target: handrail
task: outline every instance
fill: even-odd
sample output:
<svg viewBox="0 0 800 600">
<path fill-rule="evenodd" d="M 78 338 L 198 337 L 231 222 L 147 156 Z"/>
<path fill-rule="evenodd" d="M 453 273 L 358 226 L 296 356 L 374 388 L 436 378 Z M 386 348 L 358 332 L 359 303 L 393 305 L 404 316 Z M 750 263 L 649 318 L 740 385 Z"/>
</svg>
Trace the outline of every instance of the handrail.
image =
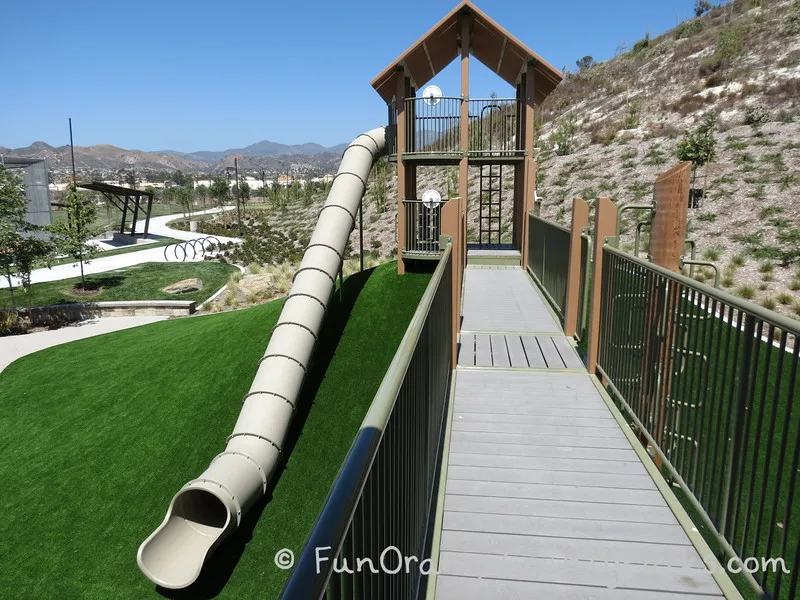
<svg viewBox="0 0 800 600">
<path fill-rule="evenodd" d="M 429 317 L 443 285 L 449 285 L 449 269 L 454 267 L 452 263 L 452 239 L 443 237 L 446 244 L 440 260 L 370 406 L 301 554 L 280 596 L 286 600 L 304 599 L 313 600 L 324 596 L 329 585 L 339 585 L 339 580 L 330 580 L 335 571 L 333 561 L 342 551 L 347 538 L 352 542 L 348 549 L 360 558 L 370 558 L 370 549 L 376 549 L 361 538 L 356 542 L 351 530 L 354 526 L 354 517 L 360 510 L 362 517 L 366 518 L 361 504 L 374 464 L 383 448 L 382 443 L 408 375 L 423 332 L 430 323 Z M 382 507 L 370 501 L 369 519 L 373 525 Z M 320 549 L 325 549 L 328 559 L 320 563 L 318 559 Z M 374 581 L 359 579 L 356 585 L 373 585 Z M 365 535 L 373 536 L 375 532 L 362 529 Z M 425 465 L 412 465 L 416 469 L 425 469 Z M 384 505 L 389 506 L 393 500 L 384 499 Z M 365 591 L 360 597 L 373 597 Z M 449 340 L 445 340 L 449 357 Z M 447 303 L 450 309 L 450 298 L 444 298 Z M 371 576 L 368 568 L 365 577 Z M 360 544 L 370 545 L 369 549 Z"/>
<path fill-rule="evenodd" d="M 800 322 L 765 308 L 759 305 L 709 285 L 690 278 L 620 250 L 607 244 L 603 247 L 605 251 L 621 256 L 641 266 L 652 270 L 664 277 L 682 285 L 693 287 L 704 294 L 718 299 L 732 306 L 738 310 L 750 313 L 762 320 L 796 335 L 800 335 Z"/>
<path fill-rule="evenodd" d="M 548 220 L 541 216 L 536 214 L 534 211 L 529 211 L 529 215 L 535 219 L 555 228 L 561 230 L 566 233 L 571 234 L 571 230 L 568 228 L 560 224 L 553 221 Z"/>
<path fill-rule="evenodd" d="M 452 241 L 448 241 L 441 258 L 423 295 L 404 336 L 369 409 L 360 428 L 371 427 L 376 427 L 383 431 L 394 407 L 400 387 L 420 337 L 426 319 L 452 253 Z"/>
<path fill-rule="evenodd" d="M 796 570 L 800 559 L 796 542 L 800 516 L 793 508 L 797 501 L 796 475 L 800 470 L 800 411 L 796 402 L 800 373 L 800 323 L 751 302 L 629 254 L 609 244 L 604 245 L 597 371 L 641 436 L 646 439 L 668 475 L 684 492 L 683 499 L 698 516 L 697 525 L 729 561 L 748 561 L 750 556 L 785 560 L 784 569 Z M 758 594 L 778 598 L 796 598 L 798 580 L 794 577 L 781 588 L 781 571 L 740 569 L 738 584 L 746 584 Z"/>
</svg>

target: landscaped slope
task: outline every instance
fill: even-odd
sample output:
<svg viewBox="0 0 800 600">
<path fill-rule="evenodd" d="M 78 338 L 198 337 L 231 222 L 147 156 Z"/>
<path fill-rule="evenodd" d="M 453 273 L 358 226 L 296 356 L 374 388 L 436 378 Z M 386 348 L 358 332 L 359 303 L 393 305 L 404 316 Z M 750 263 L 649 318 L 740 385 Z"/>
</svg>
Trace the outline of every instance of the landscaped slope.
<svg viewBox="0 0 800 600">
<path fill-rule="evenodd" d="M 224 445 L 283 303 L 278 301 L 243 311 L 166 322 L 58 346 L 17 361 L 0 374 L 0 511 L 0 587 L 3 598 L 156 598 L 155 589 L 136 568 L 136 548 L 160 522 L 175 491 L 198 474 Z M 192 592 L 202 597 L 275 598 L 288 574 L 275 568 L 273 556 L 283 547 L 299 552 L 430 277 L 418 274 L 397 275 L 393 262 L 376 269 L 347 279 L 342 294 L 334 296 L 286 451 L 288 460 L 265 501 L 251 509 L 238 533 L 221 547 Z"/>
<path fill-rule="evenodd" d="M 538 192 L 544 200 L 542 215 L 566 223 L 573 197 L 611 196 L 618 204 L 651 201 L 655 177 L 677 162 L 676 149 L 684 131 L 712 112 L 717 116 L 715 160 L 699 170 L 696 185 L 707 192 L 699 207 L 690 210 L 687 237 L 697 243 L 698 257 L 715 262 L 721 269 L 723 288 L 792 316 L 800 316 L 800 261 L 797 250 L 800 240 L 800 62 L 800 0 L 734 0 L 659 36 L 641 40 L 612 60 L 583 70 L 567 78 L 547 100 L 539 116 L 543 119 Z M 627 213 L 623 249 L 632 250 L 634 220 L 645 215 Z M 695 269 L 695 277 L 711 283 L 711 269 Z"/>
</svg>

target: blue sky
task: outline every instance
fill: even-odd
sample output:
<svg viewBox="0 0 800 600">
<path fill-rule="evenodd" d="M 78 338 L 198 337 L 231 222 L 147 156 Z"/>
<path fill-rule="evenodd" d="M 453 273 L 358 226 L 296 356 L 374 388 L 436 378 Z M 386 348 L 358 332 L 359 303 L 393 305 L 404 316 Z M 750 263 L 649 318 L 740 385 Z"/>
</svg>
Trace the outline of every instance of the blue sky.
<svg viewBox="0 0 800 600">
<path fill-rule="evenodd" d="M 168 0 L 131 2 L 39 0 L 30 6 L 23 2 L 5 2 L 0 20 L 0 35 L 6 54 L 3 82 L 0 86 L 0 146 L 21 147 L 39 140 L 58 146 L 69 142 L 67 118 L 72 116 L 76 145 L 108 144 L 145 150 L 173 149 L 178 151 L 217 150 L 240 147 L 265 139 L 285 143 L 319 142 L 327 146 L 348 141 L 362 131 L 385 123 L 387 107 L 369 85 L 371 79 L 457 4 L 456 0 L 356 1 L 323 2 L 318 0 L 213 2 Z M 476 1 L 476 5 L 556 67 L 574 66 L 577 59 L 588 54 L 599 60 L 611 58 L 621 41 L 630 46 L 648 31 L 656 36 L 690 15 L 694 0 L 577 0 L 554 2 L 540 0 Z M 474 60 L 471 96 L 510 95 L 511 88 Z M 451 67 L 435 80 L 447 94 L 458 94 L 457 72 Z"/>
</svg>

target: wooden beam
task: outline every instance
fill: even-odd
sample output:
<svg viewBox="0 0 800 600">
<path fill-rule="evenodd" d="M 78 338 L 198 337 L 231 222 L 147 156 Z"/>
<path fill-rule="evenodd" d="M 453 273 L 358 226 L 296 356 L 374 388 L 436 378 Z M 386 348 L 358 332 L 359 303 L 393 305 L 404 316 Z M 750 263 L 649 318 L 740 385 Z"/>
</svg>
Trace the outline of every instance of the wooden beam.
<svg viewBox="0 0 800 600">
<path fill-rule="evenodd" d="M 584 228 L 588 227 L 589 206 L 585 200 L 578 198 L 573 200 L 569 257 L 569 266 L 567 283 L 566 300 L 564 312 L 565 318 L 565 336 L 574 337 L 577 331 L 578 323 L 578 316 L 581 299 L 580 291 L 582 280 L 581 276 L 582 264 L 581 257 L 582 235 Z"/>
<path fill-rule="evenodd" d="M 605 197 L 596 199 L 593 255 L 594 259 L 592 282 L 591 300 L 588 330 L 587 359 L 587 369 L 590 374 L 595 374 L 598 359 L 602 290 L 603 252 L 605 238 L 615 237 L 616 227 L 617 208 L 610 198 Z"/>
<path fill-rule="evenodd" d="M 500 56 L 496 70 L 496 74 L 500 74 L 502 64 L 508 39 L 504 36 L 500 55 Z"/>
<path fill-rule="evenodd" d="M 396 137 L 397 153 L 397 241 L 397 252 L 398 274 L 402 274 L 406 271 L 402 253 L 406 245 L 405 234 L 406 230 L 405 221 L 405 209 L 403 201 L 406 193 L 406 177 L 403 156 L 406 146 L 406 121 L 405 102 L 408 83 L 404 68 L 399 68 L 396 73 L 396 82 L 395 105 L 397 109 Z"/>
<path fill-rule="evenodd" d="M 432 73 L 432 77 L 435 77 L 436 73 L 426 42 L 423 42 L 422 46 Z"/>
<path fill-rule="evenodd" d="M 523 202 L 520 243 L 523 269 L 527 268 L 528 264 L 527 252 L 523 251 L 527 248 L 530 233 L 528 215 L 533 208 L 535 199 L 536 169 L 534 152 L 535 84 L 535 67 L 534 63 L 528 63 L 525 79 L 525 107 L 524 130 L 525 168 L 523 176 L 523 187 L 524 191 Z"/>
</svg>

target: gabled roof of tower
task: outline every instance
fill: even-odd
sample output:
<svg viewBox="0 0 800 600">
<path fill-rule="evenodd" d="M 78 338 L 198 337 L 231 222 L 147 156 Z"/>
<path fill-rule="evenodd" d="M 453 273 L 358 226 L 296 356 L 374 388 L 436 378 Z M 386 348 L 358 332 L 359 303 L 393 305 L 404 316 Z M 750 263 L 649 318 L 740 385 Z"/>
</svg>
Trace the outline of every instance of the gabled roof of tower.
<svg viewBox="0 0 800 600">
<path fill-rule="evenodd" d="M 468 0 L 464 0 L 421 38 L 389 65 L 370 84 L 386 102 L 390 102 L 396 90 L 394 73 L 398 66 L 403 66 L 417 88 L 421 88 L 460 54 L 460 42 L 459 19 L 463 13 L 472 16 L 471 37 L 471 52 L 474 57 L 512 86 L 516 85 L 529 62 L 535 63 L 535 103 L 540 104 L 563 79 L 563 74 L 509 33 Z"/>
</svg>

